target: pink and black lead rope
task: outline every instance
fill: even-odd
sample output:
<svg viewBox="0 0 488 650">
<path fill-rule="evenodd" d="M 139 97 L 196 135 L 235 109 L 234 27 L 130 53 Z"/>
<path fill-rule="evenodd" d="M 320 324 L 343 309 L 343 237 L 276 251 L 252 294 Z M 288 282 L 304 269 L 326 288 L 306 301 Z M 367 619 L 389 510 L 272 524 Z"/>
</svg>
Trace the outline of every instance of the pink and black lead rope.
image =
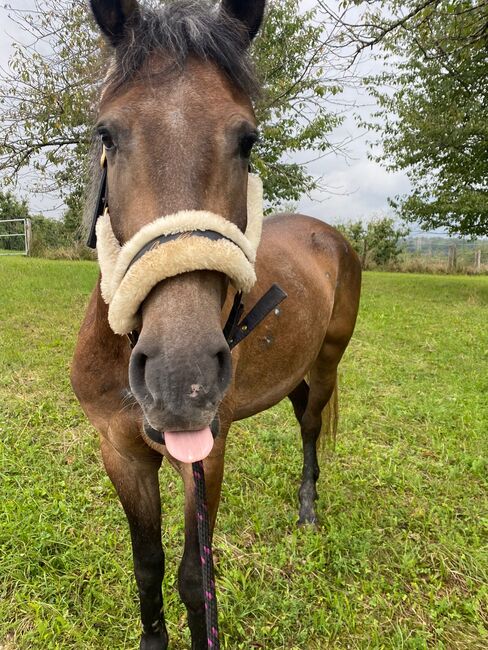
<svg viewBox="0 0 488 650">
<path fill-rule="evenodd" d="M 199 461 L 192 464 L 195 487 L 197 524 L 202 573 L 208 648 L 212 650 L 220 650 L 220 645 L 219 638 L 217 605 L 214 572 L 213 556 L 210 538 L 210 528 L 208 510 L 206 498 L 206 491 L 203 461 Z"/>
<path fill-rule="evenodd" d="M 192 464 L 195 487 L 197 524 L 204 596 L 207 639 L 207 647 L 211 650 L 220 650 L 217 603 L 216 596 L 213 557 L 210 535 L 210 530 L 203 461 L 199 461 Z M 278 305 L 288 296 L 278 285 L 274 284 L 268 291 L 256 304 L 248 315 L 239 323 L 243 310 L 241 293 L 236 294 L 233 306 L 227 323 L 224 329 L 224 335 L 231 350 L 252 332 L 257 325 L 272 311 L 278 309 Z"/>
</svg>

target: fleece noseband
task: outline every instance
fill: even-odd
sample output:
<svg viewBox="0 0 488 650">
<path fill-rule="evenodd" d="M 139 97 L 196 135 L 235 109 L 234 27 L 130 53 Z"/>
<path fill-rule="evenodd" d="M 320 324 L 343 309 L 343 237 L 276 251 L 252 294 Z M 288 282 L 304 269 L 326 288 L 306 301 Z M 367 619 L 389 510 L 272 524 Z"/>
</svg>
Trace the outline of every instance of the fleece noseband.
<svg viewBox="0 0 488 650">
<path fill-rule="evenodd" d="M 97 249 L 101 275 L 101 291 L 103 299 L 109 306 L 108 317 L 110 326 L 115 333 L 122 335 L 129 334 L 140 328 L 140 306 L 155 286 L 165 279 L 190 271 L 209 270 L 222 272 L 228 277 L 239 295 L 250 291 L 256 281 L 255 268 L 256 253 L 261 237 L 263 214 L 263 189 L 261 180 L 255 174 L 248 174 L 247 227 L 244 234 L 237 226 L 218 214 L 200 210 L 188 210 L 161 217 L 144 226 L 127 242 L 121 245 L 114 233 L 109 214 L 107 196 L 107 163 L 105 153 L 102 157 L 102 175 L 98 203 L 94 217 L 88 245 Z M 283 299 L 286 295 L 278 287 L 274 287 L 262 299 L 257 323 Z M 234 305 L 230 320 L 238 321 L 242 311 L 239 298 Z M 229 339 L 236 338 L 239 324 L 235 321 Z M 251 328 L 247 327 L 243 331 L 250 332 Z"/>
</svg>

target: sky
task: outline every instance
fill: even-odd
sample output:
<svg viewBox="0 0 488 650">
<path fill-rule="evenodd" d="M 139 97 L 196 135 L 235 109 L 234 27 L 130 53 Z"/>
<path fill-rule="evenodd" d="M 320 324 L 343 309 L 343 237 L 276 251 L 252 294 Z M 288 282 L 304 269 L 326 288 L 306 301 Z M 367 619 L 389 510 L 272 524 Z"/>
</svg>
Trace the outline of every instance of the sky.
<svg viewBox="0 0 488 650">
<path fill-rule="evenodd" d="M 310 162 L 315 156 L 310 152 L 302 152 L 292 159 L 306 165 L 309 172 L 320 179 L 321 189 L 314 192 L 311 197 L 304 196 L 297 207 L 300 212 L 314 216 L 333 224 L 358 219 L 368 220 L 376 216 L 382 216 L 390 213 L 387 200 L 389 196 L 393 196 L 407 192 L 409 184 L 405 174 L 388 172 L 377 163 L 368 158 L 369 147 L 366 135 L 356 122 L 353 113 L 358 113 L 364 118 L 372 111 L 371 100 L 357 89 L 352 89 L 343 97 L 347 103 L 356 105 L 355 109 L 347 110 L 344 123 L 332 133 L 332 140 L 336 142 L 351 140 L 347 147 L 347 156 L 331 153 L 320 159 Z M 22 35 L 17 25 L 8 19 L 8 12 L 0 7 L 0 66 L 7 67 L 12 42 L 21 39 Z M 54 198 L 44 199 L 29 194 L 27 187 L 20 187 L 20 194 L 27 198 L 33 212 L 60 213 L 55 208 L 60 202 Z M 369 73 L 375 70 L 375 63 L 370 60 L 364 60 L 359 68 L 362 73 Z M 33 8 L 33 0 L 15 0 L 15 8 L 28 9 Z M 315 0 L 303 0 L 303 8 L 309 8 L 315 4 Z M 330 0 L 329 5 L 337 4 L 336 0 Z"/>
</svg>

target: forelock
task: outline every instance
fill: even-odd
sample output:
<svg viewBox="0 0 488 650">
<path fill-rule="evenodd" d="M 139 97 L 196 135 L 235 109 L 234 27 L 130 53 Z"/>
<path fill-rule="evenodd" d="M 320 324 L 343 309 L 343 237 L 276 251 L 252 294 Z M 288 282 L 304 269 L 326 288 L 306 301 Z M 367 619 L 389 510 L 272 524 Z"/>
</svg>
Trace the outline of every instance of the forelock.
<svg viewBox="0 0 488 650">
<path fill-rule="evenodd" d="M 151 54 L 161 52 L 170 60 L 174 67 L 183 69 L 189 56 L 194 56 L 202 60 L 212 61 L 222 70 L 233 84 L 251 98 L 255 98 L 260 92 L 254 67 L 248 53 L 249 42 L 247 32 L 239 22 L 218 9 L 218 5 L 208 1 L 186 0 L 175 0 L 158 9 L 141 8 L 133 25 L 129 26 L 125 37 L 116 48 L 104 84 L 104 92 L 112 92 L 130 80 L 143 69 L 145 63 Z"/>
</svg>

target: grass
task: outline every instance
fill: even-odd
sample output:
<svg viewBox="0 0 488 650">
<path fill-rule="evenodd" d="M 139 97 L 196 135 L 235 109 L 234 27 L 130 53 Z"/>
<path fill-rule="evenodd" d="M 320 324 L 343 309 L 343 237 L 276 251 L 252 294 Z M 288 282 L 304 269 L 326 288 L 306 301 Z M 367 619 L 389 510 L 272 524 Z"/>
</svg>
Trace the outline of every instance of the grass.
<svg viewBox="0 0 488 650">
<path fill-rule="evenodd" d="M 488 313 L 488 278 L 366 273 L 358 328 L 342 365 L 341 422 L 336 453 L 322 461 L 318 507 L 321 529 L 297 529 L 297 492 L 301 460 L 298 432 L 288 402 L 234 427 L 228 450 L 227 472 L 215 543 L 223 647 L 234 650 L 256 648 L 297 650 L 358 649 L 479 649 L 488 647 L 487 531 Z M 132 573 L 128 531 L 120 505 L 101 466 L 95 434 L 80 411 L 69 387 L 68 367 L 80 319 L 97 272 L 94 264 L 11 258 L 0 261 L 0 650 L 136 649 L 139 631 L 137 598 Z M 182 491 L 178 477 L 165 466 L 161 475 L 167 572 L 164 585 L 169 632 L 174 650 L 190 647 L 184 609 L 177 596 L 175 577 L 182 549 Z"/>
</svg>

